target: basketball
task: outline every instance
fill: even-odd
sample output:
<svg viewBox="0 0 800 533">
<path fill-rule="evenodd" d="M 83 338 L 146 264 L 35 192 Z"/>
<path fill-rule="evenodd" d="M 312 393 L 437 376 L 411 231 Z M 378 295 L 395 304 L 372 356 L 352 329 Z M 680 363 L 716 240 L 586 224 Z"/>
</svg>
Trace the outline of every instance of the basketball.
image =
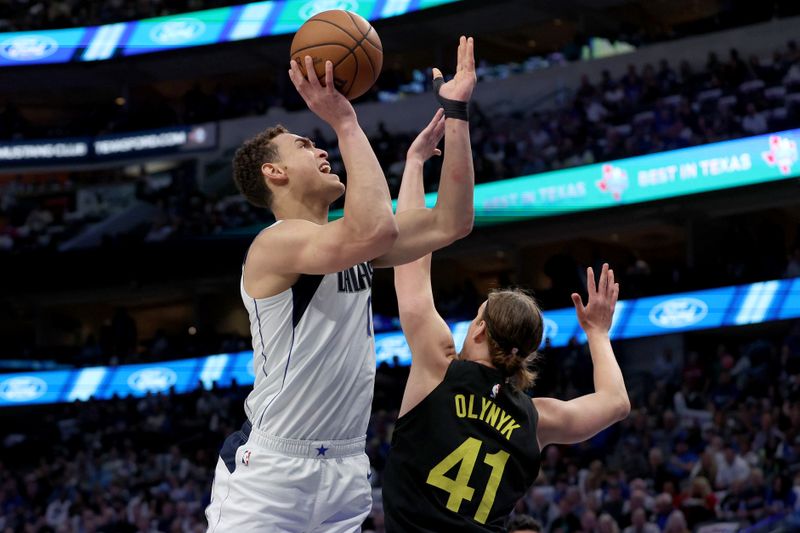
<svg viewBox="0 0 800 533">
<path fill-rule="evenodd" d="M 325 64 L 329 59 L 333 64 L 334 87 L 348 99 L 352 100 L 362 95 L 370 89 L 379 76 L 383 61 L 382 45 L 377 33 L 370 23 L 358 14 L 342 10 L 329 10 L 314 15 L 300 27 L 293 39 L 291 46 L 291 58 L 295 60 L 306 76 L 304 56 L 311 56 L 317 76 L 324 86 Z"/>
</svg>

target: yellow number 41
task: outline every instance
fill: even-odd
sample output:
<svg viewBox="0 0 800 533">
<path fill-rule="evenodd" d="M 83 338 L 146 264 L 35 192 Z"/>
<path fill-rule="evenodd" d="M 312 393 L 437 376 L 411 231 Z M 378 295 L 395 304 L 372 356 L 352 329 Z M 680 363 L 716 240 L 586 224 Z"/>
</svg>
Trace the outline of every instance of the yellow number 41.
<svg viewBox="0 0 800 533">
<path fill-rule="evenodd" d="M 430 471 L 426 483 L 450 493 L 446 507 L 457 514 L 463 500 L 472 501 L 475 490 L 468 484 L 483 442 L 470 436 L 457 448 L 434 467 Z M 477 522 L 484 524 L 487 519 L 495 498 L 496 494 L 509 454 L 502 450 L 492 454 L 487 454 L 484 459 L 484 463 L 490 466 L 492 470 L 481 501 L 474 518 Z M 445 476 L 457 463 L 461 464 L 454 480 Z"/>
</svg>

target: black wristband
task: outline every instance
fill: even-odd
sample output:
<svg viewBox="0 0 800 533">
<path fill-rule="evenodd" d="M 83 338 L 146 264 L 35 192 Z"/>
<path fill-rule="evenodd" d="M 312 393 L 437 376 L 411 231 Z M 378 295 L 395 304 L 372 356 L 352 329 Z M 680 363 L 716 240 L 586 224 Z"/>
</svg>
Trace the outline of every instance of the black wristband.
<svg viewBox="0 0 800 533">
<path fill-rule="evenodd" d="M 469 121 L 468 102 L 463 102 L 442 97 L 439 93 L 440 88 L 444 83 L 444 79 L 440 77 L 433 79 L 433 86 L 436 97 L 438 101 L 444 110 L 445 118 L 450 118 Z"/>
</svg>

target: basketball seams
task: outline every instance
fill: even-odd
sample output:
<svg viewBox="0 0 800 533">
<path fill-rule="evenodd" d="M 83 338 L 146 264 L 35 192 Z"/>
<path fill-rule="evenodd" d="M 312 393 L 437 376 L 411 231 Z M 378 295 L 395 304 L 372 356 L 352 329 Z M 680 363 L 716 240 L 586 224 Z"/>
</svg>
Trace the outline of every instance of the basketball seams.
<svg viewBox="0 0 800 533">
<path fill-rule="evenodd" d="M 307 22 L 321 22 L 329 24 L 337 28 L 347 35 L 356 42 L 358 42 L 359 38 L 352 35 L 347 29 L 336 23 L 329 20 L 319 18 L 321 19 L 311 19 Z M 360 31 L 359 29 L 359 33 L 361 33 Z"/>
<path fill-rule="evenodd" d="M 316 43 L 312 45 L 305 46 L 299 49 L 292 51 L 292 56 L 296 56 L 300 52 L 314 48 L 324 46 L 339 46 L 346 49 L 351 53 L 353 49 L 341 43 L 335 42 L 322 42 L 320 43 Z"/>
<path fill-rule="evenodd" d="M 364 46 L 359 46 L 364 56 L 366 56 L 368 65 L 369 65 L 372 72 L 372 79 L 376 81 L 376 77 L 375 73 L 376 71 L 374 66 L 372 62 L 372 59 L 363 47 Z M 358 61 L 358 59 L 356 56 L 356 60 Z M 354 55 L 355 58 L 355 52 L 353 55 Z"/>
<path fill-rule="evenodd" d="M 352 90 L 355 83 L 358 78 L 358 74 L 360 66 L 360 62 L 358 58 L 355 54 L 355 48 L 349 53 L 352 55 L 355 62 L 355 71 L 352 76 L 350 86 L 345 94 L 346 97 Z"/>
<path fill-rule="evenodd" d="M 345 10 L 345 12 L 348 16 L 352 22 L 354 27 L 358 30 L 362 37 L 366 38 L 367 34 L 364 33 L 359 26 L 358 23 L 351 12 Z M 371 24 L 367 23 L 370 27 L 370 29 L 372 28 Z"/>
<path fill-rule="evenodd" d="M 371 24 L 367 21 L 369 28 L 366 33 L 361 30 L 355 18 L 351 12 L 345 11 L 350 18 L 353 23 L 354 27 L 358 30 L 362 37 L 358 42 L 359 46 L 365 40 L 375 48 L 382 53 L 382 46 L 377 45 L 369 39 L 369 35 L 373 32 L 374 28 Z M 373 70 L 374 72 L 374 65 Z"/>
<path fill-rule="evenodd" d="M 373 48 L 379 52 L 383 53 L 382 47 L 379 46 L 372 42 L 369 38 L 365 37 L 365 41 L 370 44 Z"/>
<path fill-rule="evenodd" d="M 360 65 L 360 60 L 355 51 L 360 48 L 371 70 L 373 83 L 379 72 L 375 67 L 375 62 L 372 56 L 363 45 L 364 41 L 368 42 L 376 51 L 382 54 L 382 47 L 369 39 L 369 35 L 375 30 L 367 21 L 369 27 L 365 34 L 351 13 L 345 11 L 360 37 L 356 38 L 348 29 L 337 23 L 323 18 L 312 18 L 306 22 L 323 22 L 335 27 L 354 41 L 353 45 L 349 46 L 341 42 L 331 42 L 315 43 L 296 50 L 292 51 L 292 57 L 304 51 L 324 46 L 330 46 L 335 45 L 348 51 L 333 64 L 334 69 L 343 63 L 352 55 L 355 64 L 355 68 L 353 73 L 349 80 L 349 86 L 347 91 L 342 93 L 347 97 L 352 91 L 359 77 Z"/>
</svg>

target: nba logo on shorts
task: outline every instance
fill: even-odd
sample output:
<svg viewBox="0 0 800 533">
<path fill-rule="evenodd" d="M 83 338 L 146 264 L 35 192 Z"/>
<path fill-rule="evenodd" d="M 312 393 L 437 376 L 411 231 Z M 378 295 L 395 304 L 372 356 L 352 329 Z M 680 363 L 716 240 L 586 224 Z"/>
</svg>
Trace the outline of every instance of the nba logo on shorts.
<svg viewBox="0 0 800 533">
<path fill-rule="evenodd" d="M 245 451 L 242 456 L 241 462 L 246 466 L 249 466 L 249 462 L 251 454 L 250 450 L 245 450 Z"/>
</svg>

